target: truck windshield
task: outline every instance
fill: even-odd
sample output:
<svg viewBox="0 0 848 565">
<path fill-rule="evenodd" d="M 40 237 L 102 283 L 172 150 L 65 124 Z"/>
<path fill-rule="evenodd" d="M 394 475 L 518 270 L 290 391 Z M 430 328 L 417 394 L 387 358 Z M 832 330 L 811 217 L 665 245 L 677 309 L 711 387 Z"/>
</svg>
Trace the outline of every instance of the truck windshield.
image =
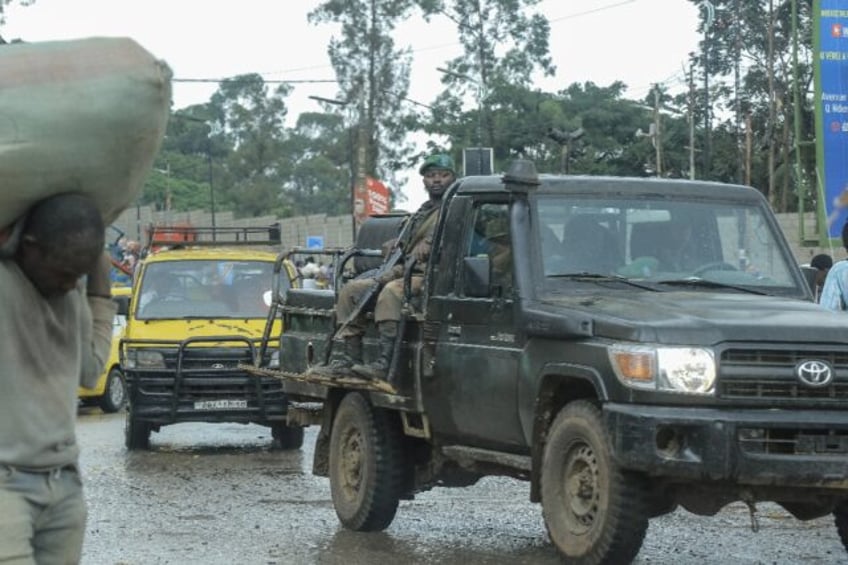
<svg viewBox="0 0 848 565">
<path fill-rule="evenodd" d="M 136 311 L 136 319 L 223 318 L 265 318 L 269 309 L 271 298 L 273 263 L 265 261 L 238 261 L 186 260 L 182 261 L 164 261 L 147 265 L 140 283 Z"/>
<path fill-rule="evenodd" d="M 660 283 L 668 281 L 703 280 L 733 286 L 783 288 L 797 288 L 797 282 L 793 275 L 794 267 L 762 210 L 753 204 L 642 198 L 628 200 L 579 197 L 564 195 L 543 195 L 537 200 L 542 264 L 545 276 L 566 280 L 564 275 L 585 274 L 622 276 L 628 279 Z"/>
</svg>

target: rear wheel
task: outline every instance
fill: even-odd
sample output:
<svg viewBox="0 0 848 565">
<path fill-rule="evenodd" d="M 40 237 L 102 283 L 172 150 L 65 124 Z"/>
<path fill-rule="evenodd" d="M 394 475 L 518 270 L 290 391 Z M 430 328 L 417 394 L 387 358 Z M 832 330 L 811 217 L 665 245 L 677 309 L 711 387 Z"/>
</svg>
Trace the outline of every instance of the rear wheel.
<svg viewBox="0 0 848 565">
<path fill-rule="evenodd" d="M 848 500 L 843 500 L 837 504 L 833 512 L 835 519 L 835 524 L 840 538 L 846 550 L 848 550 Z"/>
<path fill-rule="evenodd" d="M 100 400 L 100 406 L 103 411 L 109 413 L 113 413 L 120 410 L 125 406 L 127 399 L 127 391 L 123 373 L 118 367 L 114 367 L 109 372 L 104 393 Z"/>
<path fill-rule="evenodd" d="M 296 426 L 289 426 L 285 424 L 272 424 L 271 429 L 274 447 L 278 449 L 287 450 L 299 449 L 302 446 L 304 437 L 304 428 Z"/>
<path fill-rule="evenodd" d="M 647 486 L 644 478 L 618 469 L 611 457 L 609 443 L 604 431 L 599 409 L 589 402 L 577 401 L 562 409 L 551 426 L 544 450 L 541 481 L 542 506 L 544 519 L 552 541 L 571 563 L 585 565 L 607 563 L 630 563 L 639 551 L 648 527 Z"/>
<path fill-rule="evenodd" d="M 132 416 L 132 412 L 129 412 L 126 417 L 125 434 L 125 445 L 128 450 L 145 450 L 149 448 L 149 441 L 152 428 L 151 424 L 136 419 Z"/>
<path fill-rule="evenodd" d="M 360 393 L 350 393 L 342 400 L 335 414 L 330 440 L 329 461 L 329 474 L 333 503 L 340 522 L 349 529 L 359 531 L 377 531 L 385 529 L 392 521 L 396 513 L 403 487 L 404 467 L 402 452 L 402 436 L 396 415 L 388 411 L 375 408 Z"/>
</svg>

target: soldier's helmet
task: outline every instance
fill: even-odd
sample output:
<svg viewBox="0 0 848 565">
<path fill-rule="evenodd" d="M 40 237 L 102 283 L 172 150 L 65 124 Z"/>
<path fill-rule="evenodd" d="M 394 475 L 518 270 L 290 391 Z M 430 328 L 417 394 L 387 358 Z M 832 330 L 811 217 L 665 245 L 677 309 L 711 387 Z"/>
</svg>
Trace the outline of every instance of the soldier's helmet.
<svg viewBox="0 0 848 565">
<path fill-rule="evenodd" d="M 427 157 L 419 169 L 419 174 L 424 175 L 429 169 L 440 169 L 447 170 L 456 175 L 454 160 L 447 154 L 434 154 Z"/>
</svg>

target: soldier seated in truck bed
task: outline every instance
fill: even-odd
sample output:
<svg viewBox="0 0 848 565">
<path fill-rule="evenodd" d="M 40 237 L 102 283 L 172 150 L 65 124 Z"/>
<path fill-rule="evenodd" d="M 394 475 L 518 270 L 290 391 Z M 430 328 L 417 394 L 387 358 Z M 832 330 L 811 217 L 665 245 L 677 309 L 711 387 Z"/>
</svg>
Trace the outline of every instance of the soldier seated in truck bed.
<svg viewBox="0 0 848 565">
<path fill-rule="evenodd" d="M 437 223 L 442 196 L 447 189 L 456 179 L 454 161 L 449 155 L 436 154 L 427 157 L 419 170 L 429 198 L 410 219 L 393 246 L 403 258 L 397 258 L 397 265 L 383 270 L 379 278 L 362 278 L 349 281 L 341 290 L 336 305 L 336 319 L 339 326 L 335 334 L 344 339 L 344 349 L 327 366 L 315 368 L 314 372 L 319 375 L 355 375 L 370 379 L 385 379 L 394 353 L 403 300 L 403 260 L 415 260 L 415 274 L 412 278 L 411 289 L 413 294 L 419 293 L 423 282 L 424 266 L 430 255 L 433 232 Z M 362 341 L 366 328 L 366 321 L 363 313 L 365 304 L 380 286 L 374 310 L 374 317 L 379 333 L 378 357 L 369 363 L 364 364 Z"/>
</svg>

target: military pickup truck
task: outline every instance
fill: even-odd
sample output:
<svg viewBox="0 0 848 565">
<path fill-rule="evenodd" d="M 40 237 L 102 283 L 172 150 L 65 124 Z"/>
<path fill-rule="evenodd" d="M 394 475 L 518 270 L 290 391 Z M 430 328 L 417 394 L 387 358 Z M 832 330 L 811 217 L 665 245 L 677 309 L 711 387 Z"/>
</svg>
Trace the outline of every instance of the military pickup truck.
<svg viewBox="0 0 848 565">
<path fill-rule="evenodd" d="M 832 514 L 840 537 L 848 545 L 848 329 L 847 319 L 817 306 L 764 197 L 753 188 L 694 181 L 537 175 L 531 162 L 518 161 L 505 175 L 460 178 L 445 195 L 422 296 L 407 297 L 402 335 L 387 382 L 361 381 L 351 377 L 327 378 L 310 372 L 310 366 L 325 359 L 334 322 L 334 291 L 290 289 L 271 314 L 283 318 L 279 369 L 254 367 L 253 373 L 281 378 L 285 391 L 320 423 L 312 472 L 328 477 L 337 518 L 350 530 L 382 530 L 391 523 L 400 501 L 432 487 L 462 487 L 490 474 L 529 481 L 529 500 L 540 502 L 549 536 L 569 564 L 630 563 L 639 552 L 650 519 L 681 507 L 700 515 L 713 515 L 733 500 L 748 503 L 755 524 L 755 503 L 774 500 L 801 521 Z M 376 333 L 366 336 L 366 361 L 376 355 Z"/>
</svg>

